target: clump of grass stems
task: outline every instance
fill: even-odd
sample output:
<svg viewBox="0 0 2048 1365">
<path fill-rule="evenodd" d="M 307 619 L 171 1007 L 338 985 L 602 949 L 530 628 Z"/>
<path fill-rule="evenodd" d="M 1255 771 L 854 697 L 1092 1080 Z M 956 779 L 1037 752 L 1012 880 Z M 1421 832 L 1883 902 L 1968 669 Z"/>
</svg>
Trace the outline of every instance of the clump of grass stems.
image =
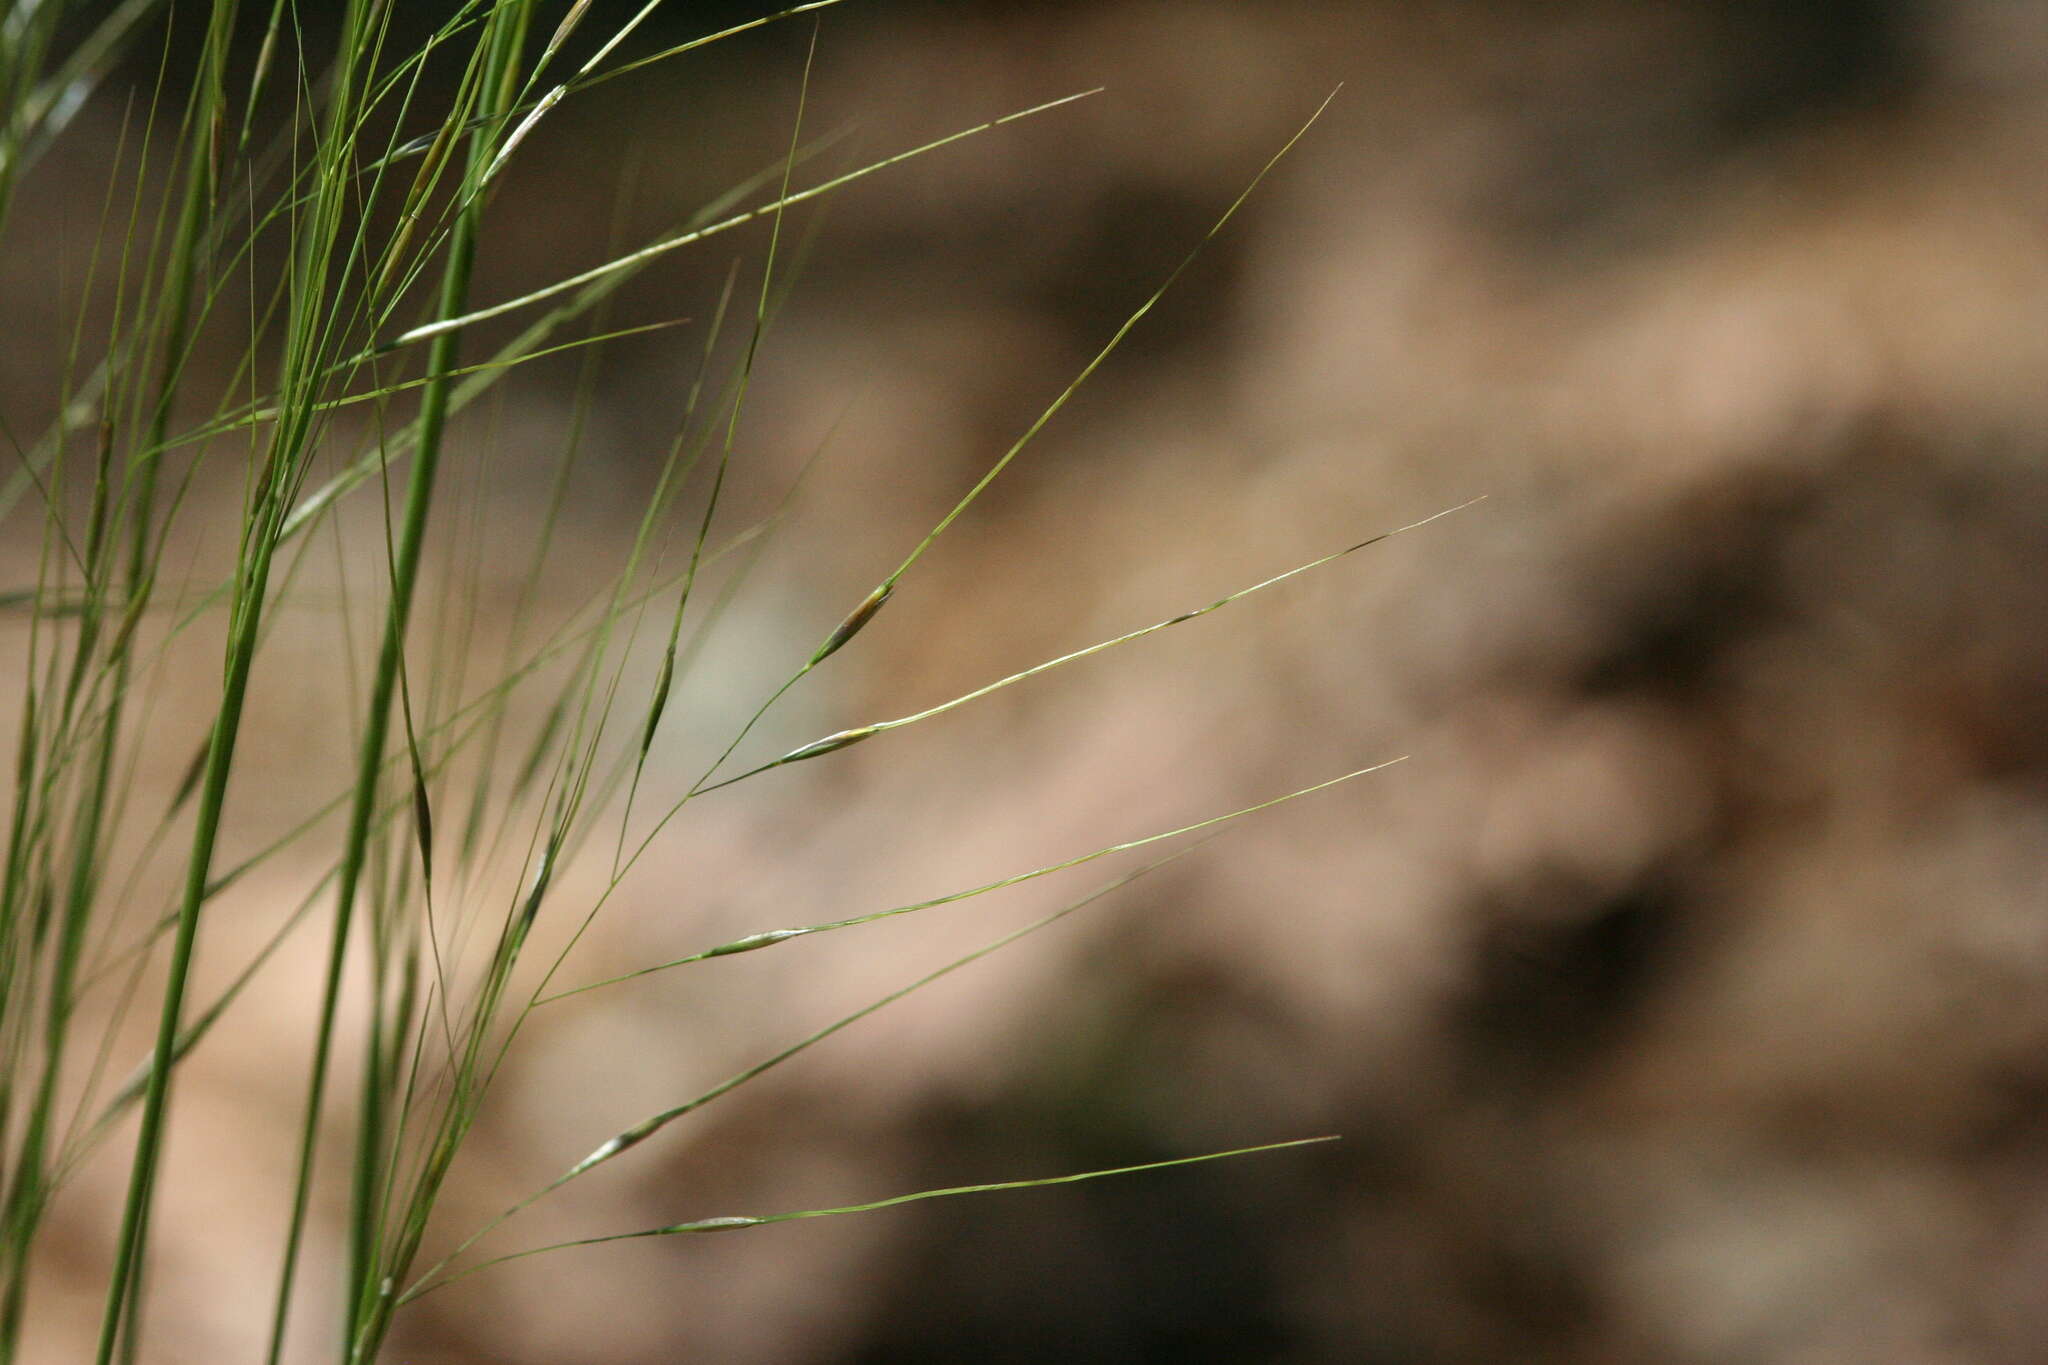
<svg viewBox="0 0 2048 1365">
<path fill-rule="evenodd" d="M 1161 622 L 1068 653 L 933 706 L 847 729 L 731 773 L 727 766 L 771 708 L 885 610 L 901 582 L 1105 362 L 1187 266 L 1175 270 L 897 564 L 761 701 L 700 776 L 636 832 L 634 817 L 651 751 L 708 634 L 797 494 L 752 527 L 725 526 L 751 375 L 791 279 L 788 211 L 902 162 L 1079 98 L 1070 94 L 822 175 L 840 140 L 809 130 L 799 101 L 782 158 L 672 230 L 509 299 L 473 298 L 472 276 L 495 188 L 554 110 L 597 85 L 771 23 L 811 22 L 839 0 L 813 0 L 660 51 L 622 55 L 660 0 L 599 34 L 588 1 L 463 0 L 418 43 L 398 44 L 389 0 L 345 0 L 332 41 L 316 55 L 292 3 L 41 0 L 0 16 L 0 233 L 40 160 L 115 72 L 148 66 L 150 40 L 197 25 L 199 64 L 184 83 L 159 75 L 130 105 L 83 291 L 105 308 L 65 339 L 53 419 L 37 434 L 6 422 L 13 467 L 0 485 L 5 534 L 37 547 L 32 582 L 0 585 L 17 723 L 0 886 L 0 1361 L 23 1353 L 29 1291 L 54 1204 L 87 1156 L 132 1134 L 95 1355 L 101 1365 L 147 1355 L 144 1287 L 180 1068 L 292 935 L 326 919 L 302 1101 L 265 1339 L 272 1363 L 293 1349 L 361 1363 L 378 1357 L 400 1306 L 465 1274 L 551 1246 L 462 1260 L 510 1216 L 852 1023 L 1141 876 L 1157 861 L 786 1046 L 720 1084 L 604 1139 L 560 1176 L 422 1268 L 432 1218 L 504 1059 L 541 1006 L 621 979 L 556 988 L 570 950 L 689 802 L 946 713 L 1051 670 L 1186 622 L 1365 547 L 1377 536 Z M 535 617 L 580 439 L 565 440 L 495 677 L 473 687 L 466 671 L 476 604 L 443 605 L 431 641 L 417 638 L 432 546 L 465 534 L 459 514 L 435 513 L 449 478 L 451 420 L 546 356 L 581 353 L 577 431 L 606 345 L 647 328 L 608 326 L 611 300 L 656 260 L 752 222 L 766 226 L 754 285 L 728 284 L 704 328 L 703 362 L 630 542 L 602 590 L 551 626 Z M 379 498 L 374 662 L 352 694 L 353 780 L 281 836 L 228 865 L 222 859 L 252 682 L 319 541 L 344 536 L 343 509 Z M 163 811 L 140 810 L 130 797 L 164 659 L 202 627 L 222 636 L 205 738 Z M 193 967 L 226 890 L 289 850 L 315 849 L 320 875 L 222 988 L 200 996 Z M 1377 766 L 911 904 L 759 932 L 629 974 L 658 972 L 951 904 L 1140 847 L 1182 838 L 1372 771 Z M 296 1321 L 321 1148 L 346 1131 L 349 1189 L 335 1322 Z M 230 568 L 218 581 L 180 582 L 171 547 L 223 469 L 237 481 Z M 913 1193 L 835 1208 L 701 1218 L 586 1241 L 725 1230 L 1147 1169 L 1135 1167 Z M 126 1009 L 153 999 L 159 1012 L 127 1082 L 108 1083 Z M 176 896 L 135 912 L 141 866 L 182 843 Z M 612 856 L 599 894 L 565 905 L 563 868 L 608 841 Z M 662 622 L 655 686 L 637 703 L 624 692 L 648 614 Z M 535 960 L 533 929 L 543 916 L 576 923 L 551 960 Z M 344 1032 L 356 1026 L 353 1105 L 336 1105 Z M 719 336 L 745 328 L 737 362 L 718 373 Z M 227 338 L 238 357 L 225 384 L 207 355 Z M 518 890 L 494 895 L 489 871 L 511 859 Z M 513 699 L 533 698 L 543 722 L 522 734 Z M 1210 229 L 1222 231 L 1285 146 Z M 708 603 L 699 588 L 715 563 L 728 577 Z M 82 1009 L 93 991 L 113 992 L 116 1009 Z M 361 430 L 336 424 L 352 408 L 372 414 Z M 359 1022 L 342 1004 L 352 990 L 368 1001 Z"/>
</svg>

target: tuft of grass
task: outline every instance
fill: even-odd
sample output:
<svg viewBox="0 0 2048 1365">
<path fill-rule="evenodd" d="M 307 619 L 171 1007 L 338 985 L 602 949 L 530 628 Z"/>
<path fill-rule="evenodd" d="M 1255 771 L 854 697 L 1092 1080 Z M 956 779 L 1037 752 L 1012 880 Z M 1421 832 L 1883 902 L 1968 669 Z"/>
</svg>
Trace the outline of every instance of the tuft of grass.
<svg viewBox="0 0 2048 1365">
<path fill-rule="evenodd" d="M 24 1356 L 38 1256 L 83 1162 L 106 1152 L 126 1173 L 117 1224 L 108 1230 L 97 1362 L 150 1355 L 147 1284 L 181 1069 L 259 979 L 288 970 L 282 944 L 324 926 L 314 977 L 291 985 L 310 1006 L 310 1049 L 282 1060 L 302 1091 L 264 1326 L 267 1358 L 378 1359 L 402 1307 L 445 1283 L 548 1247 L 469 1258 L 481 1240 L 535 1202 L 869 1015 L 1146 875 L 1160 859 L 781 1048 L 722 1083 L 604 1139 L 555 1179 L 467 1235 L 436 1220 L 487 1095 L 541 1006 L 603 985 L 968 900 L 1111 856 L 1204 832 L 1385 767 L 1366 763 L 1325 782 L 910 904 L 753 934 L 589 985 L 553 987 L 585 932 L 691 802 L 950 711 L 1185 622 L 1366 548 L 1377 535 L 1170 618 L 1052 658 L 935 706 L 843 730 L 731 773 L 727 766 L 775 704 L 858 640 L 930 549 L 1059 415 L 1315 121 L 1312 115 L 1032 423 L 750 712 L 685 792 L 648 820 L 635 818 L 649 759 L 711 631 L 785 525 L 801 479 L 754 525 L 730 525 L 752 376 L 793 280 L 791 212 L 855 183 L 1085 97 L 1069 93 L 869 160 L 848 161 L 840 135 L 812 131 L 800 96 L 780 158 L 673 228 L 501 300 L 475 297 L 476 260 L 496 230 L 492 194 L 555 112 L 595 87 L 772 23 L 809 22 L 814 56 L 830 0 L 812 0 L 655 52 L 629 50 L 659 0 L 605 30 L 586 0 L 465 0 L 409 41 L 386 0 L 345 0 L 332 37 L 315 40 L 292 3 L 43 0 L 0 15 L 0 227 L 84 107 L 122 102 L 126 118 L 45 424 L 1 413 L 12 466 L 0 483 L 4 544 L 33 547 L 22 582 L 0 584 L 14 742 L 0 882 L 0 1362 Z M 704 320 L 702 357 L 633 534 L 600 589 L 561 619 L 541 619 L 600 367 L 611 348 L 654 327 L 610 324 L 613 300 L 658 260 L 758 222 L 767 231 L 746 289 L 738 266 Z M 491 676 L 476 680 L 483 547 L 503 548 L 481 490 L 491 452 L 463 423 L 549 356 L 580 362 L 576 403 Z M 280 833 L 234 797 L 253 691 L 273 672 L 281 614 L 329 612 L 346 707 L 323 701 L 295 723 L 350 738 L 352 778 Z M 144 808 L 136 775 L 162 752 L 167 660 L 196 648 L 219 649 L 199 742 L 162 810 Z M 920 1199 L 1058 1184 L 1297 1145 L 1291 1140 L 1139 1166 L 988 1183 L 768 1216 L 699 1218 L 562 1245 L 711 1231 L 881 1209 Z M 227 891 L 287 856 L 314 869 L 291 911 L 244 947 L 211 927 Z M 309 1260 L 322 1160 L 347 1170 L 343 1244 Z M 323 603 L 308 585 L 331 554 L 344 601 Z M 196 969 L 203 951 L 240 964 L 209 988 Z M 568 893 L 568 867 L 604 866 L 595 892 Z M 231 551 L 212 568 L 188 549 L 194 534 Z M 339 1268 L 315 1296 L 300 1282 L 314 1260 Z M 536 949 L 542 917 L 562 924 L 552 956 Z M 369 668 L 357 677 L 355 632 L 367 622 Z M 191 41 L 200 57 L 187 78 L 171 56 Z M 634 693 L 648 652 L 658 658 L 651 688 Z M 326 1321 L 304 1319 L 309 1296 L 331 1305 Z M 130 1018 L 155 1012 L 139 1052 Z"/>
</svg>

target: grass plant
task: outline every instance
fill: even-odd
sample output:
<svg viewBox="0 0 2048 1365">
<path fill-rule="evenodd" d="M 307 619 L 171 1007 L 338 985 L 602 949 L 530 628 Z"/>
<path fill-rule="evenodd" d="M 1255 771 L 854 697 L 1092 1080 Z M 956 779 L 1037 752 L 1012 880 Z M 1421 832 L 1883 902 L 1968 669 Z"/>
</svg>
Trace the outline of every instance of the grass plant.
<svg viewBox="0 0 2048 1365">
<path fill-rule="evenodd" d="M 121 139 L 45 413 L 5 417 L 0 540 L 32 548 L 0 601 L 13 747 L 0 885 L 0 1362 L 26 1358 L 38 1254 L 83 1162 L 117 1160 L 126 1190 L 108 1237 L 97 1361 L 151 1359 L 151 1248 L 182 1069 L 298 934 L 323 936 L 306 1054 L 282 1059 L 303 1093 L 264 1332 L 267 1359 L 377 1360 L 404 1304 L 493 1264 L 562 1247 L 476 1248 L 517 1213 L 852 1024 L 1146 874 L 1154 862 L 779 1049 L 720 1084 L 602 1139 L 552 1181 L 477 1230 L 434 1217 L 504 1061 L 552 1002 L 616 983 L 566 980 L 571 949 L 693 801 L 905 728 L 1203 615 L 1364 548 L 1377 536 L 1175 616 L 995 680 L 946 703 L 855 726 L 735 770 L 734 759 L 776 702 L 857 640 L 938 538 L 954 528 L 1182 275 L 1182 263 L 817 647 L 798 657 L 683 794 L 643 812 L 648 763 L 707 634 L 784 525 L 795 487 L 754 525 L 731 525 L 751 378 L 800 256 L 791 209 L 1021 119 L 1053 115 L 1074 93 L 862 161 L 793 108 L 784 155 L 671 230 L 505 298 L 477 297 L 474 263 L 494 228 L 492 194 L 553 115 L 598 86 L 772 24 L 818 25 L 839 0 L 813 0 L 682 43 L 647 43 L 654 0 L 603 31 L 590 0 L 451 0 L 420 36 L 390 0 L 349 0 L 316 16 L 293 3 L 39 0 L 0 15 L 0 234 L 84 109 L 124 105 Z M 612 303 L 657 260 L 752 224 L 748 265 L 701 321 L 704 358 L 636 526 L 602 588 L 560 619 L 542 619 L 558 522 L 606 349 L 649 329 L 609 325 Z M 567 355 L 584 375 L 493 675 L 477 680 L 481 609 L 460 568 L 492 534 L 478 487 L 487 453 L 457 422 L 546 358 Z M 236 835 L 251 690 L 271 661 L 280 612 L 336 611 L 333 669 L 349 676 L 350 712 L 302 718 L 353 737 L 353 777 L 280 833 Z M 629 975 L 672 970 L 955 903 L 1121 853 L 1194 835 L 1374 770 L 1372 763 L 1319 784 L 908 904 L 753 933 Z M 136 775 L 161 755 L 164 660 L 198 641 L 219 649 L 202 744 L 160 810 Z M 1132 1167 L 901 1194 L 832 1208 L 700 1218 L 585 1241 L 715 1232 L 1148 1169 Z M 252 946 L 211 928 L 226 894 L 288 856 L 319 871 Z M 337 1284 L 305 1290 L 322 1159 L 349 1175 Z M 234 550 L 217 576 L 180 549 L 194 523 Z M 322 606 L 305 586 L 328 552 L 355 608 Z M 596 895 L 564 893 L 570 864 L 605 867 Z M 1287 146 L 1215 218 L 1222 232 Z M 202 988 L 201 955 L 239 964 Z"/>
</svg>

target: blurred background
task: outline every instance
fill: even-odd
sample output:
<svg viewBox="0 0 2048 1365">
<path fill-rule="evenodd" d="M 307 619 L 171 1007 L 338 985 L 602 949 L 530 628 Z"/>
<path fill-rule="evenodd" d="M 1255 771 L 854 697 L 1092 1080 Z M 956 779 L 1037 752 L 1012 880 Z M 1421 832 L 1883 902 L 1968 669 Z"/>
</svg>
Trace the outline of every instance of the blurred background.
<svg viewBox="0 0 2048 1365">
<path fill-rule="evenodd" d="M 1069 92 L 1103 92 L 865 181 L 801 216 L 803 269 L 764 346 L 738 445 L 731 527 L 764 513 L 822 445 L 787 530 L 740 593 L 657 747 L 655 767 L 684 786 L 771 688 L 1053 400 L 1335 86 L 1330 109 L 1102 371 L 920 565 L 872 627 L 771 715 L 743 758 L 921 707 L 1483 494 L 1486 501 L 1209 617 L 872 743 L 705 798 L 661 836 L 565 971 L 579 984 L 761 929 L 921 900 L 1244 806 L 1401 754 L 1407 762 L 1259 816 L 1071 918 L 880 1013 L 506 1226 L 496 1250 L 713 1215 L 775 1212 L 1334 1132 L 1342 1142 L 1179 1170 L 759 1230 L 573 1250 L 489 1270 L 409 1309 L 391 1355 L 414 1363 L 1418 1362 L 2011 1365 L 2048 1359 L 2048 14 L 2034 0 L 1067 0 L 859 0 L 825 14 L 805 124 L 873 157 Z M 1083 892 L 1111 863 L 922 914 L 551 1004 L 524 1034 L 443 1210 L 451 1242 L 624 1126 Z M 568 100 L 503 183 L 475 296 L 492 301 L 606 258 L 783 155 L 810 27 L 792 22 Z M 296 1118 L 311 933 L 192 1068 L 164 1200 L 152 1309 L 206 1362 L 258 1350 Z M 671 433 L 727 269 L 764 251 L 759 232 L 680 253 L 621 297 L 613 323 L 695 318 L 607 355 L 547 597 L 564 611 L 617 563 Z M 47 414 L 79 229 L 96 217 L 126 89 L 89 114 L 20 200 L 0 271 L 14 343 L 0 351 L 9 413 Z M 290 720 L 325 689 L 344 707 L 331 624 L 300 612 L 265 666 L 237 798 L 250 848 L 321 772 L 345 781 L 349 735 Z M 579 380 L 572 356 L 464 420 L 479 544 L 531 533 Z M 58 1361 L 92 1325 L 119 1171 L 88 1172 L 40 1309 Z M 648 49 L 759 10 L 678 0 Z M 250 886 L 235 913 L 273 923 L 316 858 Z M 525 562 L 511 553 L 463 589 L 509 609 Z M 138 780 L 172 789 L 191 746 L 183 733 Z"/>
</svg>

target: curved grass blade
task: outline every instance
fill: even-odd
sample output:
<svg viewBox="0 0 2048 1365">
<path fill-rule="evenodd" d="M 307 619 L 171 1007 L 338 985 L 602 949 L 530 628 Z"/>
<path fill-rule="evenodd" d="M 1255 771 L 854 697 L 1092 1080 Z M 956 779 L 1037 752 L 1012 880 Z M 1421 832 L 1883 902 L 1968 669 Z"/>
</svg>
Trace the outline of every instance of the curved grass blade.
<svg viewBox="0 0 2048 1365">
<path fill-rule="evenodd" d="M 1482 500 L 1485 495 L 1359 542 L 1246 587 L 1206 605 L 1043 662 L 929 708 L 899 718 L 844 730 L 808 743 L 755 768 L 700 789 L 701 795 L 779 767 L 834 752 L 869 738 L 930 719 L 1044 673 L 1199 618 L 1257 592 L 1343 558 L 1405 532 L 1422 527 Z M 858 613 L 849 620 L 855 630 L 866 620 Z M 850 633 L 844 625 L 827 644 L 839 639 L 841 632 Z M 862 610 L 873 611 L 866 603 Z M 871 597 L 871 605 L 881 605 Z"/>
<path fill-rule="evenodd" d="M 823 195 L 875 173 L 997 127 L 1030 117 L 1100 92 L 1098 88 L 1072 94 L 999 117 L 934 140 L 709 225 L 658 241 L 638 250 L 523 295 L 463 315 L 416 327 L 385 343 L 381 350 L 392 350 L 511 312 L 598 281 L 616 272 L 636 268 L 657 257 Z"/>
<path fill-rule="evenodd" d="M 1319 1144 L 1339 1140 L 1336 1134 L 1256 1145 L 1192 1156 L 1034 1179 L 1012 1180 L 926 1190 L 858 1204 L 757 1216 L 744 1215 L 708 1218 L 637 1231 L 566 1241 L 495 1257 L 408 1292 L 400 1302 L 412 1300 L 475 1273 L 500 1264 L 560 1250 L 633 1239 L 737 1230 L 807 1219 L 870 1212 L 937 1198 L 1038 1188 L 1134 1174 Z"/>
<path fill-rule="evenodd" d="M 546 998 L 541 1004 L 647 975 L 714 958 L 755 951 L 801 937 L 863 925 L 959 902 L 1047 876 L 1112 855 L 1209 828 L 1275 807 L 1384 769 L 1406 760 L 1405 754 L 1261 802 L 1177 828 L 1102 847 L 1089 852 L 960 891 L 857 916 L 796 927 L 757 932 L 678 959 L 584 985 Z"/>
</svg>

